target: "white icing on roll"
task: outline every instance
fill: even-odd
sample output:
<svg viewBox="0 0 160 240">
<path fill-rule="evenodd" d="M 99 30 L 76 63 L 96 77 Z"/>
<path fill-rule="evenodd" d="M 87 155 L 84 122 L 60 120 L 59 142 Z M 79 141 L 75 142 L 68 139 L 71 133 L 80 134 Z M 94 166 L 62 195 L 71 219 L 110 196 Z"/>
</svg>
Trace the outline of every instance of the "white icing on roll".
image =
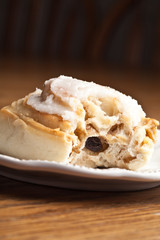
<svg viewBox="0 0 160 240">
<path fill-rule="evenodd" d="M 123 115 L 132 120 L 132 126 L 136 126 L 141 120 L 141 119 L 145 117 L 145 114 L 140 105 L 138 105 L 137 101 L 128 96 L 117 91 L 109 87 L 102 86 L 92 82 L 88 82 L 69 77 L 63 76 L 59 76 L 61 77 L 51 79 L 45 82 L 43 92 L 39 89 L 32 93 L 28 99 L 27 104 L 31 106 L 38 111 L 43 112 L 50 114 L 55 114 L 61 116 L 65 120 L 75 123 L 78 121 L 77 118 L 83 119 L 85 116 L 85 112 L 83 108 L 83 102 L 88 100 L 90 96 L 91 97 L 100 98 L 104 98 L 117 99 L 119 103 L 118 106 L 119 110 Z M 77 111 L 79 112 L 77 116 Z"/>
</svg>

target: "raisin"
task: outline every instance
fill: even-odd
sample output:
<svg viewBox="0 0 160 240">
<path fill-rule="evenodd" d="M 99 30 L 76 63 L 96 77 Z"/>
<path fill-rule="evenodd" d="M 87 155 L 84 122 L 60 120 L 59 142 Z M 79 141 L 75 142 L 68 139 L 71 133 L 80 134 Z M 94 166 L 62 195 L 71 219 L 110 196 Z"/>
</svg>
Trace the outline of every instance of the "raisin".
<svg viewBox="0 0 160 240">
<path fill-rule="evenodd" d="M 101 141 L 98 137 L 94 136 L 95 137 L 90 137 L 86 140 L 85 147 L 91 151 L 95 152 L 99 152 L 103 150 L 103 145 Z"/>
</svg>

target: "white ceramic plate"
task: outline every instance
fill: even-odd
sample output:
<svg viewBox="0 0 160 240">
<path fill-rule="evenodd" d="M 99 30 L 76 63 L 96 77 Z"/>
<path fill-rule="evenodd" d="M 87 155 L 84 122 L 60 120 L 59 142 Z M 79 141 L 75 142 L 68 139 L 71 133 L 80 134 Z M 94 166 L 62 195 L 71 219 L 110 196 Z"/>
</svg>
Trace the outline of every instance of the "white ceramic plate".
<svg viewBox="0 0 160 240">
<path fill-rule="evenodd" d="M 35 160 L 21 160 L 11 157 L 0 154 L 0 174 L 7 177 L 18 180 L 38 184 L 59 187 L 65 188 L 86 190 L 99 191 L 131 191 L 147 189 L 158 186 L 160 185 L 160 131 L 158 131 L 158 141 L 155 147 L 153 156 L 149 164 L 144 168 L 138 171 L 128 171 L 130 170 L 112 168 L 108 169 L 93 169 L 84 167 L 74 166 L 67 164 L 63 164 L 54 162 Z"/>
</svg>

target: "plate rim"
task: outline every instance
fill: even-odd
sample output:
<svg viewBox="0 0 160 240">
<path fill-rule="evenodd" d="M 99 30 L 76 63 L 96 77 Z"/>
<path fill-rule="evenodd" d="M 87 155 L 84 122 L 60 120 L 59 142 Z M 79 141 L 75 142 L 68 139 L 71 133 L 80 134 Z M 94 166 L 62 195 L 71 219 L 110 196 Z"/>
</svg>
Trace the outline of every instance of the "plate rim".
<svg viewBox="0 0 160 240">
<path fill-rule="evenodd" d="M 0 166 L 4 166 L 12 169 L 12 168 L 17 170 L 36 171 L 46 172 L 57 173 L 67 175 L 77 176 L 85 178 L 103 179 L 105 180 L 109 179 L 113 179 L 117 180 L 118 179 L 130 181 L 151 182 L 160 182 L 160 169 L 147 171 L 146 170 L 138 171 L 133 171 L 125 169 L 114 168 L 102 169 L 95 169 L 76 165 L 76 166 L 70 164 L 53 162 L 45 160 L 22 160 L 9 156 L 1 154 L 0 155 Z"/>
</svg>

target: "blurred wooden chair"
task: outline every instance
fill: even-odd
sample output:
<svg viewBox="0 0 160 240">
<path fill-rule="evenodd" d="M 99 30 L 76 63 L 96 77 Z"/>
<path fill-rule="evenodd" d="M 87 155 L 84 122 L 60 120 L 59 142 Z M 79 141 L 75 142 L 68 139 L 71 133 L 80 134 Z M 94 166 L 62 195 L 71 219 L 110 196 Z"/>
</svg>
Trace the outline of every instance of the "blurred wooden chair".
<svg viewBox="0 0 160 240">
<path fill-rule="evenodd" d="M 159 26 L 160 20 L 159 16 L 160 4 L 160 0 L 120 0 L 122 1 L 114 0 L 83 0 L 79 1 L 71 0 L 0 0 L 0 52 L 1 56 L 15 56 L 30 57 L 49 58 L 57 60 L 77 61 L 102 63 L 122 67 L 122 66 L 133 67 L 160 68 L 160 30 Z"/>
</svg>

